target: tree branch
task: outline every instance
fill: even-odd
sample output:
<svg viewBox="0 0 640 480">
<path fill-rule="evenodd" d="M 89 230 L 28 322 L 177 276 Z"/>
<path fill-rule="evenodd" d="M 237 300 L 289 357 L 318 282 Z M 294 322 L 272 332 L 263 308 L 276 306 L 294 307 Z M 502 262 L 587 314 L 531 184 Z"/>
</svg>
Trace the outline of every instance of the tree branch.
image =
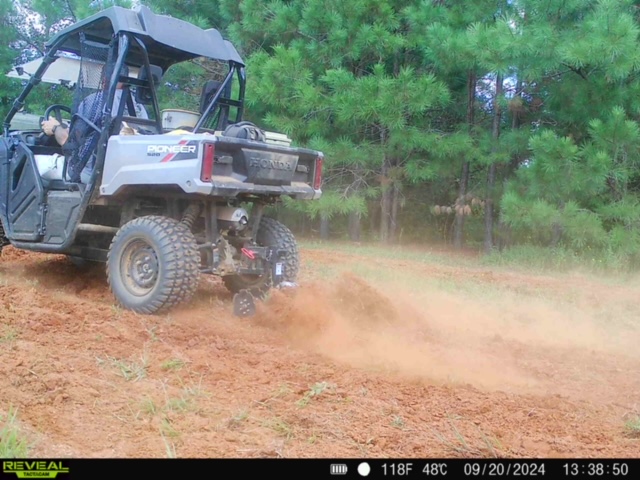
<svg viewBox="0 0 640 480">
<path fill-rule="evenodd" d="M 73 9 L 69 0 L 65 0 L 66 5 L 72 18 L 74 23 L 76 23 L 77 22 L 77 18 L 73 10 Z"/>
<path fill-rule="evenodd" d="M 29 46 L 37 50 L 40 54 L 44 56 L 44 52 L 40 46 L 33 42 L 33 40 L 27 36 L 22 32 L 21 31 L 16 29 L 17 36 L 24 42 Z"/>
<path fill-rule="evenodd" d="M 582 68 L 578 68 L 572 67 L 572 66 L 565 63 L 563 63 L 563 65 L 570 69 L 573 72 L 579 75 L 583 79 L 588 81 L 588 77 L 586 76 L 582 70 Z"/>
</svg>

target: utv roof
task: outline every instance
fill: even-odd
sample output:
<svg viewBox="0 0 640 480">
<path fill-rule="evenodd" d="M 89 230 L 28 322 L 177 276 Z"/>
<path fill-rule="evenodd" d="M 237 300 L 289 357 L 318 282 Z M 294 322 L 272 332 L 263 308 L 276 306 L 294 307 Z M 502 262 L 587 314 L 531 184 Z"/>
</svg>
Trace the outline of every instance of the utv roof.
<svg viewBox="0 0 640 480">
<path fill-rule="evenodd" d="M 213 28 L 205 30 L 188 22 L 168 16 L 155 14 L 147 6 L 139 6 L 133 9 L 114 6 L 84 19 L 62 30 L 46 43 L 47 50 L 60 42 L 59 48 L 80 56 L 80 32 L 84 33 L 86 39 L 105 44 L 109 43 L 113 35 L 122 32 L 129 32 L 142 40 L 148 53 L 150 63 L 160 66 L 165 72 L 172 64 L 198 57 L 204 57 L 228 62 L 232 61 L 244 66 L 244 62 L 233 45 L 222 37 L 219 31 Z M 127 60 L 141 66 L 144 62 L 141 49 L 132 48 Z"/>
</svg>

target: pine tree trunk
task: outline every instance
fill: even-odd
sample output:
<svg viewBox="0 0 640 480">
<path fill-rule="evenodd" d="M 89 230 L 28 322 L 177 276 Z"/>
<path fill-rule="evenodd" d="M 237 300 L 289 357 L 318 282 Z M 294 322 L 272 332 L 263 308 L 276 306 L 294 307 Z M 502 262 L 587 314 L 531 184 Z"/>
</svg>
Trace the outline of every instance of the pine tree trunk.
<svg viewBox="0 0 640 480">
<path fill-rule="evenodd" d="M 564 231 L 562 224 L 559 222 L 553 222 L 552 226 L 552 230 L 551 247 L 556 247 L 560 244 Z M 565 206 L 565 202 L 560 200 L 559 206 L 559 210 L 563 213 Z"/>
<path fill-rule="evenodd" d="M 562 237 L 563 230 L 562 227 L 559 223 L 555 222 L 552 225 L 552 234 L 551 245 L 549 246 L 554 247 L 554 248 L 558 246 Z"/>
<path fill-rule="evenodd" d="M 385 153 L 381 171 L 382 196 L 381 201 L 380 236 L 380 243 L 388 243 L 389 239 L 389 231 L 391 211 L 392 197 L 389 175 L 391 166 L 390 160 Z M 381 148 L 385 148 L 386 144 L 386 132 L 383 127 L 380 130 L 380 138 Z"/>
<path fill-rule="evenodd" d="M 379 202 L 375 202 L 371 201 L 373 202 L 369 202 L 369 207 L 368 211 L 369 215 L 369 233 L 370 239 L 374 235 L 378 224 L 378 218 L 380 209 Z"/>
<path fill-rule="evenodd" d="M 388 243 L 389 239 L 389 234 L 392 199 L 392 188 L 388 180 L 389 166 L 388 161 L 385 157 L 382 169 L 382 175 L 383 189 L 381 203 L 380 234 L 380 243 Z"/>
<path fill-rule="evenodd" d="M 350 240 L 356 242 L 360 241 L 361 231 L 361 215 L 357 212 L 353 211 L 349 213 L 348 222 L 348 227 Z"/>
<path fill-rule="evenodd" d="M 493 250 L 494 242 L 493 238 L 494 216 L 494 207 L 493 202 L 495 181 L 496 177 L 496 163 L 494 162 L 489 166 L 487 178 L 487 187 L 485 203 L 485 232 L 484 247 L 485 253 L 489 253 Z M 493 151 L 496 151 L 498 139 L 500 134 L 500 129 L 501 111 L 499 103 L 503 88 L 503 75 L 499 72 L 496 77 L 496 90 L 494 100 L 494 114 L 492 131 L 493 143 L 494 141 Z"/>
<path fill-rule="evenodd" d="M 465 216 L 462 211 L 456 210 L 453 236 L 454 246 L 457 250 L 463 248 L 464 236 L 464 224 Z M 459 190 L 458 201 L 462 205 L 467 192 L 469 175 L 469 161 L 464 161 L 462 168 Z"/>
<path fill-rule="evenodd" d="M 468 75 L 468 80 L 467 84 L 468 92 L 467 115 L 467 121 L 469 132 L 472 130 L 474 122 L 476 83 L 476 72 L 470 71 Z M 462 248 L 464 241 L 464 224 L 465 216 L 458 213 L 456 213 L 453 237 L 454 237 L 454 247 L 458 249 Z M 468 186 L 470 166 L 468 160 L 463 163 L 459 188 L 459 199 L 463 199 L 467 192 Z"/>
<path fill-rule="evenodd" d="M 496 164 L 494 162 L 489 166 L 487 178 L 487 196 L 485 202 L 485 236 L 484 245 L 485 253 L 490 253 L 493 249 L 493 200 L 492 196 L 495 183 L 496 171 Z"/>
<path fill-rule="evenodd" d="M 508 246 L 510 235 L 510 226 L 499 219 L 497 231 L 498 229 L 497 248 L 501 251 Z M 505 184 L 518 168 L 520 161 L 520 157 L 518 154 L 514 154 L 511 159 L 505 173 L 504 172 L 503 184 Z M 514 131 L 521 127 L 521 115 L 520 104 L 517 102 L 512 110 L 512 116 L 511 129 Z M 516 83 L 516 92 L 514 98 L 514 100 L 522 99 L 522 94 L 523 84 L 522 79 L 518 76 Z"/>
<path fill-rule="evenodd" d="M 513 131 L 520 128 L 522 122 L 521 119 L 521 113 L 520 106 L 521 105 L 517 104 L 513 111 L 512 116 L 512 123 L 511 127 Z M 510 161 L 507 175 L 509 176 L 514 173 L 517 169 L 519 165 L 521 159 L 519 154 L 514 154 Z M 522 79 L 518 77 L 516 84 L 516 93 L 515 98 L 521 100 L 523 96 L 523 84 Z"/>
<path fill-rule="evenodd" d="M 328 240 L 329 238 L 329 234 L 330 230 L 329 225 L 329 220 L 326 216 L 321 216 L 320 219 L 320 238 L 323 240 Z"/>
<path fill-rule="evenodd" d="M 398 213 L 400 198 L 400 189 L 395 183 L 392 188 L 391 212 L 390 223 L 389 239 L 390 243 L 396 243 L 398 238 L 397 236 L 398 228 Z"/>
</svg>

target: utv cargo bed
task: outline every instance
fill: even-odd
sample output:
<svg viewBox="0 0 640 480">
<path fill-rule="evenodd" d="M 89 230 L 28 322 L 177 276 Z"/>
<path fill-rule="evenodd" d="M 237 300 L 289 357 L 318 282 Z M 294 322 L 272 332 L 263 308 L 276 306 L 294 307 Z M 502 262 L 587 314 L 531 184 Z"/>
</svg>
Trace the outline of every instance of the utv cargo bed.
<svg viewBox="0 0 640 480">
<path fill-rule="evenodd" d="M 104 196 L 114 196 L 125 192 L 130 188 L 148 185 L 177 185 L 186 193 L 226 197 L 235 197 L 240 194 L 271 195 L 288 195 L 298 199 L 312 200 L 320 197 L 321 178 L 323 157 L 317 151 L 249 140 L 208 134 L 185 134 L 181 135 L 146 135 L 114 136 L 109 139 L 100 194 Z"/>
</svg>

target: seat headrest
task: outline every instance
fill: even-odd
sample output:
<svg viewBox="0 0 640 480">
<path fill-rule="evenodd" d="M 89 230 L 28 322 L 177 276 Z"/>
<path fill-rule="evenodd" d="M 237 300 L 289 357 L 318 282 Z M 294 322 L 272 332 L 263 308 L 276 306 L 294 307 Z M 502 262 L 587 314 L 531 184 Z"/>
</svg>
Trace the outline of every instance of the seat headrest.
<svg viewBox="0 0 640 480">
<path fill-rule="evenodd" d="M 153 99 L 152 93 L 149 87 L 138 86 L 136 90 L 136 101 L 143 104 L 148 104 L 152 103 Z M 154 88 L 159 85 L 163 75 L 163 71 L 162 68 L 156 65 L 150 65 L 150 67 Z M 146 66 L 141 66 L 139 71 L 138 80 L 148 81 L 148 76 Z"/>
<path fill-rule="evenodd" d="M 222 82 L 214 80 L 209 80 L 204 84 L 201 95 L 200 104 L 200 114 L 204 114 L 207 106 L 211 100 L 222 84 Z"/>
</svg>

